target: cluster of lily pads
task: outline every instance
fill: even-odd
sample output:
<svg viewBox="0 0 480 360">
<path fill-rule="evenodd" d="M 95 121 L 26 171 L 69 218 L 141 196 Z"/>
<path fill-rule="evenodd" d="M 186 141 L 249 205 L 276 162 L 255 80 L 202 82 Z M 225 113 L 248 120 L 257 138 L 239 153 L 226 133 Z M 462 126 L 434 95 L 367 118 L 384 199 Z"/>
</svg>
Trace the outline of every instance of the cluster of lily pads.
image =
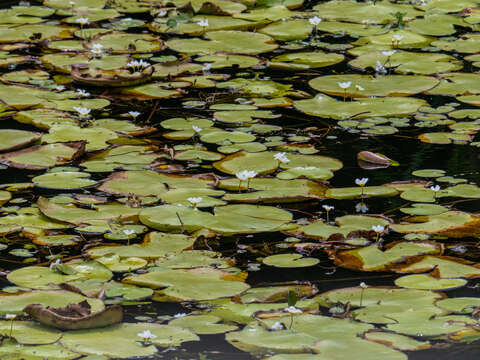
<svg viewBox="0 0 480 360">
<path fill-rule="evenodd" d="M 480 145 L 475 137 L 480 128 L 480 73 L 479 0 L 362 1 L 344 0 L 320 1 L 308 7 L 302 0 L 47 0 L 16 4 L 0 11 L 0 115 L 6 125 L 0 131 L 0 161 L 3 170 L 25 179 L 21 182 L 2 181 L 0 193 L 0 256 L 12 265 L 2 271 L 8 283 L 0 292 L 1 359 L 147 358 L 164 348 L 176 347 L 207 334 L 217 334 L 241 351 L 274 360 L 367 359 L 407 359 L 406 351 L 426 350 L 438 343 L 476 341 L 480 336 L 478 320 L 479 297 L 447 297 L 448 290 L 464 287 L 480 275 L 480 264 L 447 255 L 447 241 L 480 238 L 480 215 L 454 208 L 457 201 L 480 199 L 479 185 L 440 169 L 416 169 L 407 180 L 377 183 L 367 178 L 351 179 L 351 187 L 335 187 L 332 180 L 347 159 L 321 155 L 322 140 L 337 137 L 409 136 L 426 143 Z M 22 310 L 33 303 L 59 309 L 86 301 L 94 314 L 113 304 L 123 304 L 125 313 L 135 313 L 138 303 L 181 303 L 188 313 L 136 317 L 137 321 L 90 329 L 59 330 L 35 322 Z M 248 281 L 249 273 L 272 269 L 304 268 L 324 274 L 319 264 L 359 271 L 398 274 L 389 286 L 374 286 L 360 280 L 358 286 L 324 291 L 310 281 L 259 286 Z M 398 164 L 381 155 L 366 152 L 359 156 L 363 168 L 375 170 Z M 387 215 L 368 212 L 371 199 L 395 199 L 404 205 Z M 334 207 L 341 203 L 355 204 L 350 215 Z"/>
</svg>

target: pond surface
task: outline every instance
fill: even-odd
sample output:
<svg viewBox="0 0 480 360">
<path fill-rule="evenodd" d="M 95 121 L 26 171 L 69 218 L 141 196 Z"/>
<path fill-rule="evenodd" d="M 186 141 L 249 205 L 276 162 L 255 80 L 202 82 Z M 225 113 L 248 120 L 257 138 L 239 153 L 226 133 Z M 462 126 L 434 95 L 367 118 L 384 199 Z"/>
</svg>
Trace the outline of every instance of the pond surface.
<svg viewBox="0 0 480 360">
<path fill-rule="evenodd" d="M 480 258 L 480 140 L 480 72 L 480 0 L 359 1 L 247 0 L 45 0 L 32 2 L 4 1 L 0 10 L 0 236 L 1 282 L 0 301 L 0 358 L 11 359 L 263 359 L 280 360 L 394 359 L 468 359 L 479 357 Z"/>
</svg>

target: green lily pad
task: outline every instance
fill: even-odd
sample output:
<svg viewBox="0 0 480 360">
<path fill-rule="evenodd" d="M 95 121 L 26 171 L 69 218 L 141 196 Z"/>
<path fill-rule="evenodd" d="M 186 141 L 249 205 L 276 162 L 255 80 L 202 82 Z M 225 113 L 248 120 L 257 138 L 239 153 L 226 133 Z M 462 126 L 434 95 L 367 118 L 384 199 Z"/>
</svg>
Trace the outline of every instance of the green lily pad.
<svg viewBox="0 0 480 360">
<path fill-rule="evenodd" d="M 397 272 L 405 273 L 412 272 L 424 272 L 433 270 L 431 274 L 432 274 L 439 278 L 475 278 L 480 276 L 480 269 L 472 265 L 472 263 L 464 260 L 448 257 L 444 257 L 424 256 L 424 257 L 413 263 L 397 269 Z"/>
<path fill-rule="evenodd" d="M 181 253 L 183 250 L 191 247 L 195 241 L 195 238 L 179 234 L 170 234 L 155 232 L 151 232 L 145 236 L 145 238 L 143 242 L 139 244 L 114 246 L 99 246 L 88 249 L 87 253 L 90 257 L 95 258 L 101 257 L 109 254 L 113 254 L 117 255 L 121 258 L 138 257 L 136 258 L 153 259 L 160 258 L 168 255 Z"/>
<path fill-rule="evenodd" d="M 149 287 L 154 289 L 165 288 L 156 292 L 153 300 L 162 301 L 179 301 L 206 300 L 237 295 L 250 287 L 242 281 L 240 277 L 236 277 L 224 271 L 210 268 L 195 268 L 193 269 L 177 269 L 155 270 L 148 273 L 135 276 L 129 276 L 123 279 L 124 283 Z"/>
<path fill-rule="evenodd" d="M 105 292 L 106 297 L 121 297 L 125 300 L 138 300 L 148 298 L 153 295 L 153 290 L 149 288 L 142 288 L 126 284 L 123 284 L 112 281 L 104 284 Z"/>
<path fill-rule="evenodd" d="M 66 164 L 80 156 L 84 152 L 85 146 L 85 142 L 77 142 L 57 143 L 45 145 L 38 145 L 13 152 L 7 153 L 0 155 L 0 162 L 1 162 L 11 167 L 23 169 L 36 170 L 41 170 Z"/>
<path fill-rule="evenodd" d="M 345 96 L 349 98 L 367 97 L 374 96 L 407 96 L 426 91 L 436 86 L 440 82 L 432 77 L 416 75 L 392 75 L 375 77 L 368 75 L 346 75 L 329 75 L 315 78 L 308 83 L 314 89 L 332 96 Z M 341 88 L 338 84 L 344 82 L 353 84 L 345 89 Z M 357 86 L 360 86 L 361 91 Z"/>
<path fill-rule="evenodd" d="M 32 345 L 52 344 L 61 338 L 61 332 L 55 329 L 45 327 L 34 322 L 28 321 L 16 321 L 12 324 L 11 321 L 2 320 L 0 323 L 0 333 L 4 336 L 10 336 L 16 340 L 19 344 Z"/>
<path fill-rule="evenodd" d="M 96 209 L 86 209 L 78 207 L 59 205 L 41 196 L 38 200 L 37 204 L 42 214 L 52 219 L 59 221 L 78 225 L 93 220 L 109 220 L 111 221 L 124 219 L 126 220 L 131 219 L 136 217 L 140 211 L 138 208 L 128 207 L 118 203 L 99 205 L 94 208 Z"/>
<path fill-rule="evenodd" d="M 183 230 L 191 232 L 205 228 L 221 234 L 257 233 L 275 231 L 287 227 L 293 216 L 289 212 L 274 207 L 266 206 L 259 206 L 239 204 L 215 207 L 214 211 L 214 215 L 188 207 L 168 205 L 163 205 L 145 209 L 141 212 L 139 217 L 141 222 L 148 226 L 161 231 L 179 231 Z"/>
<path fill-rule="evenodd" d="M 249 183 L 245 181 L 240 182 L 238 179 L 231 179 L 221 180 L 218 185 L 220 188 L 232 191 L 245 190 L 250 189 L 254 191 L 236 194 L 229 193 L 223 196 L 223 199 L 234 202 L 251 202 L 255 203 L 286 202 L 295 202 L 310 199 L 316 199 L 323 198 L 326 188 L 323 184 L 307 180 L 296 179 L 290 180 L 283 180 L 271 178 L 254 178 Z"/>
<path fill-rule="evenodd" d="M 95 261 L 71 263 L 69 265 L 76 273 L 71 275 L 67 275 L 51 270 L 47 267 L 34 266 L 26 267 L 15 270 L 8 274 L 8 280 L 17 285 L 28 287 L 35 289 L 47 289 L 54 288 L 59 284 L 71 281 L 96 278 L 97 279 L 108 280 L 111 278 L 112 274 L 106 267 Z"/>
<path fill-rule="evenodd" d="M 336 188 L 332 188 L 327 190 L 325 194 L 326 198 L 343 199 L 351 199 L 362 198 L 362 194 L 368 197 L 390 197 L 398 195 L 398 191 L 391 187 L 383 186 L 367 186 L 365 187 L 356 187 Z"/>
<path fill-rule="evenodd" d="M 424 13 L 409 5 L 401 4 L 394 4 L 382 1 L 375 4 L 371 3 L 360 3 L 350 0 L 346 2 L 344 1 L 337 0 L 319 4 L 313 7 L 321 17 L 329 20 L 333 20 L 357 23 L 361 23 L 364 19 L 370 24 L 387 24 L 392 20 L 391 13 L 401 12 L 405 13 L 404 18 L 405 20 L 412 19 L 418 16 L 422 16 Z"/>
<path fill-rule="evenodd" d="M 81 302 L 87 300 L 91 308 L 92 313 L 100 311 L 104 309 L 104 305 L 102 301 L 98 299 L 87 298 L 80 294 L 63 290 L 32 290 L 34 291 L 22 292 L 12 294 L 0 293 L 0 314 L 4 315 L 9 314 L 14 314 L 19 315 L 23 314 L 23 308 L 30 304 L 40 304 L 57 308 L 64 307 L 70 304 L 76 304 Z"/>
<path fill-rule="evenodd" d="M 5 340 L 0 348 L 0 355 L 6 359 L 42 360 L 47 358 L 54 360 L 72 360 L 78 358 L 78 354 L 68 350 L 61 346 L 56 344 L 38 345 L 26 345 L 20 346 L 15 342 L 11 340 Z"/>
<path fill-rule="evenodd" d="M 416 274 L 414 275 L 409 275 L 401 277 L 395 280 L 395 284 L 400 287 L 407 288 L 429 290 L 441 290 L 443 291 L 450 290 L 465 286 L 467 284 L 467 280 L 463 279 L 453 279 L 435 278 L 431 276 L 423 274 Z"/>
<path fill-rule="evenodd" d="M 218 52 L 228 52 L 240 54 L 259 54 L 265 52 L 269 52 L 277 48 L 277 46 L 272 38 L 266 35 L 257 33 L 249 33 L 238 31 L 214 31 L 208 32 L 203 37 L 209 40 L 195 39 L 175 39 L 167 41 L 167 46 L 171 49 L 180 53 L 208 55 Z"/>
<path fill-rule="evenodd" d="M 95 185 L 97 182 L 93 180 L 89 179 L 90 175 L 86 173 L 78 172 L 57 172 L 55 173 L 51 173 L 38 176 L 32 179 L 33 183 L 37 186 L 43 188 L 63 190 L 70 190 L 79 189 Z"/>
<path fill-rule="evenodd" d="M 478 233 L 475 227 L 480 220 L 477 218 L 467 213 L 456 211 L 448 211 L 437 215 L 413 217 L 411 220 L 419 221 L 417 223 L 407 224 L 394 224 L 390 226 L 390 229 L 402 233 L 412 233 L 410 232 L 420 233 L 437 234 L 457 238 L 470 236 L 474 236 Z"/>
<path fill-rule="evenodd" d="M 137 257 L 120 258 L 120 256 L 116 254 L 108 254 L 102 257 L 96 258 L 96 262 L 97 261 L 105 266 L 110 270 L 114 272 L 131 272 L 142 268 L 146 266 L 148 262 L 145 259 Z"/>
<path fill-rule="evenodd" d="M 319 260 L 314 258 L 304 258 L 299 254 L 281 254 L 277 255 L 272 255 L 265 258 L 261 261 L 266 265 L 284 268 L 288 268 L 307 267 L 313 266 L 319 263 Z"/>
<path fill-rule="evenodd" d="M 418 203 L 416 204 L 412 204 L 412 207 L 404 208 L 400 209 L 400 211 L 409 215 L 437 215 L 445 212 L 449 209 L 445 207 L 440 205 L 434 204 L 424 204 Z"/>
<path fill-rule="evenodd" d="M 423 169 L 421 170 L 416 170 L 412 172 L 412 175 L 419 177 L 433 178 L 440 177 L 445 175 L 445 171 L 444 170 L 432 169 Z"/>
<path fill-rule="evenodd" d="M 272 81 L 261 80 L 247 79 L 238 78 L 217 84 L 217 88 L 221 89 L 226 88 L 236 90 L 240 92 L 249 96 L 277 97 L 281 96 L 288 95 L 292 85 L 287 85 Z"/>
<path fill-rule="evenodd" d="M 235 330 L 237 330 L 237 326 L 233 325 L 229 325 L 220 323 L 221 318 L 216 316 L 210 315 L 196 315 L 194 316 L 186 316 L 171 320 L 169 323 L 169 325 L 179 326 L 188 329 L 192 330 L 195 334 L 220 334 Z"/>
<path fill-rule="evenodd" d="M 450 298 L 437 301 L 436 306 L 446 310 L 447 311 L 459 314 L 471 314 L 476 308 L 480 306 L 480 299 L 473 297 L 458 297 L 454 298 Z"/>
<path fill-rule="evenodd" d="M 441 316 L 430 319 L 426 315 L 414 314 L 406 312 L 402 314 L 396 314 L 392 317 L 397 320 L 397 324 L 389 324 L 386 328 L 397 333 L 414 336 L 421 338 L 432 338 L 441 335 L 455 333 L 469 328 L 473 322 L 473 319 L 463 316 L 455 315 Z"/>
<path fill-rule="evenodd" d="M 66 348 L 81 354 L 92 355 L 103 355 L 108 357 L 121 358 L 126 358 L 138 356 L 150 356 L 158 352 L 155 345 L 161 347 L 179 346 L 182 343 L 188 341 L 199 341 L 198 337 L 190 331 L 176 326 L 152 324 L 146 323 L 124 323 L 103 328 L 73 331 L 65 332 L 60 342 Z M 143 346 L 141 343 L 142 338 L 137 335 L 148 329 L 155 337 L 150 340 L 152 345 Z"/>
<path fill-rule="evenodd" d="M 313 27 L 307 20 L 299 19 L 292 19 L 286 20 L 286 17 L 282 18 L 287 21 L 278 21 L 273 23 L 266 26 L 260 30 L 261 33 L 270 36 L 276 40 L 284 41 L 297 40 L 302 40 L 307 38 L 311 34 Z"/>
<path fill-rule="evenodd" d="M 229 54 L 216 54 L 214 55 L 207 55 L 198 57 L 194 60 L 201 63 L 208 63 L 212 64 L 212 69 L 218 69 L 226 67 L 237 66 L 240 68 L 248 68 L 252 66 L 259 65 L 261 61 L 257 58 L 252 56 Z"/>
<path fill-rule="evenodd" d="M 14 117 L 16 121 L 21 123 L 30 124 L 40 129 L 48 130 L 51 126 L 61 124 L 66 124 L 75 125 L 78 120 L 73 118 L 70 113 L 65 112 L 57 110 L 49 109 L 35 109 L 33 110 L 29 110 L 17 112 Z"/>
<path fill-rule="evenodd" d="M 72 37 L 72 32 L 77 28 L 73 27 L 55 25 L 39 24 L 27 24 L 25 25 L 11 27 L 4 25 L 1 28 L 0 43 L 6 43 L 28 41 L 30 37 L 36 34 L 40 34 L 36 41 L 53 40 Z"/>
<path fill-rule="evenodd" d="M 337 120 L 345 120 L 353 117 L 358 118 L 363 118 L 377 116 L 405 116 L 417 111 L 420 107 L 425 105 L 424 101 L 419 99 L 413 98 L 390 97 L 384 98 L 370 98 L 344 102 L 336 100 L 328 96 L 319 94 L 313 99 L 296 101 L 294 104 L 295 108 L 307 114 L 325 118 L 331 118 Z"/>
<path fill-rule="evenodd" d="M 373 331 L 365 333 L 365 337 L 367 340 L 377 342 L 381 344 L 387 345 L 396 349 L 404 351 L 409 351 L 422 350 L 427 349 L 432 347 L 429 342 L 415 340 L 413 338 L 397 334 L 379 331 Z"/>
<path fill-rule="evenodd" d="M 467 34 L 460 36 L 460 38 L 454 41 L 437 40 L 432 42 L 431 45 L 439 48 L 445 51 L 455 51 L 461 53 L 476 53 L 476 49 L 477 49 L 480 42 L 480 36 L 474 33 L 472 34 Z"/>
<path fill-rule="evenodd" d="M 3 129 L 0 133 L 1 144 L 0 149 L 1 152 L 10 151 L 25 147 L 35 142 L 41 138 L 41 134 L 36 133 L 27 131 Z"/>
<path fill-rule="evenodd" d="M 387 271 L 396 266 L 396 264 L 408 261 L 410 257 L 427 254 L 431 254 L 435 255 L 441 253 L 441 247 L 434 243 L 424 242 L 397 242 L 390 246 L 384 251 L 380 250 L 377 245 L 372 245 L 353 250 L 341 251 L 336 253 L 335 262 L 341 266 L 357 270 L 368 271 Z"/>
<path fill-rule="evenodd" d="M 436 132 L 434 133 L 425 133 L 418 136 L 418 137 L 422 142 L 438 144 L 465 143 L 469 142 L 474 138 L 470 135 L 461 133 Z"/>
<path fill-rule="evenodd" d="M 397 315 L 407 312 L 406 310 L 418 318 L 428 317 L 446 314 L 446 312 L 434 305 L 437 300 L 444 298 L 443 294 L 425 290 L 384 287 L 357 287 L 331 290 L 316 296 L 314 299 L 319 302 L 321 306 L 328 308 L 337 303 L 344 304 L 349 303 L 360 308 L 351 312 L 355 319 L 364 322 L 379 324 L 395 324 Z"/>
</svg>

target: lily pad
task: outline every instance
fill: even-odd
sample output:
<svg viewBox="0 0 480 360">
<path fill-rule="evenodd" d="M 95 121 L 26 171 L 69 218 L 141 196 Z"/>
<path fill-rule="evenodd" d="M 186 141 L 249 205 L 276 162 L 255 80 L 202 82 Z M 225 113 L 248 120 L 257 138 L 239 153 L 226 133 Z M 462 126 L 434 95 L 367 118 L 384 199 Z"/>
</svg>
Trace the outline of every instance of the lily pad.
<svg viewBox="0 0 480 360">
<path fill-rule="evenodd" d="M 228 52 L 240 54 L 259 54 L 265 52 L 269 52 L 277 48 L 277 46 L 272 38 L 266 35 L 257 33 L 249 33 L 238 31 L 214 31 L 205 33 L 204 37 L 209 40 L 195 39 L 174 39 L 167 42 L 167 46 L 171 49 L 180 53 L 208 55 L 218 52 Z"/>
<path fill-rule="evenodd" d="M 464 279 L 451 279 L 435 278 L 428 275 L 422 274 L 417 274 L 413 275 L 409 275 L 401 277 L 395 280 L 395 284 L 400 287 L 407 288 L 419 289 L 430 290 L 440 290 L 444 291 L 454 289 L 465 286 L 468 282 Z"/>
<path fill-rule="evenodd" d="M 319 260 L 314 258 L 304 258 L 299 254 L 280 254 L 278 255 L 272 255 L 265 258 L 261 261 L 266 265 L 284 268 L 284 267 L 288 268 L 307 267 L 313 266 L 319 263 Z"/>
<path fill-rule="evenodd" d="M 297 109 L 307 114 L 324 118 L 331 118 L 337 120 L 344 120 L 352 118 L 363 118 L 375 116 L 405 116 L 417 111 L 420 107 L 426 105 L 423 100 L 412 98 L 407 99 L 399 97 L 375 98 L 363 99 L 345 102 L 336 100 L 328 96 L 319 94 L 313 99 L 296 101 L 294 105 Z"/>
<path fill-rule="evenodd" d="M 154 270 L 146 274 L 142 274 L 137 276 L 129 276 L 123 279 L 124 283 L 150 287 L 154 289 L 165 288 L 156 292 L 154 299 L 158 301 L 179 301 L 206 300 L 237 295 L 249 288 L 249 285 L 245 284 L 240 277 L 236 277 L 227 272 L 210 268 L 196 268 L 194 269 L 180 269 Z"/>
<path fill-rule="evenodd" d="M 308 83 L 311 87 L 326 94 L 336 96 L 345 96 L 354 98 L 376 96 L 407 96 L 426 91 L 435 87 L 439 82 L 436 78 L 417 75 L 392 75 L 375 77 L 367 75 L 328 75 L 313 79 Z M 343 90 L 338 84 L 343 82 L 347 82 L 353 85 Z"/>
<path fill-rule="evenodd" d="M 13 152 L 7 153 L 0 155 L 0 162 L 1 162 L 11 167 L 23 169 L 36 170 L 41 170 L 61 165 L 64 165 L 77 158 L 83 154 L 85 147 L 85 142 L 79 141 L 77 142 L 56 143 L 45 145 L 38 145 Z"/>
<path fill-rule="evenodd" d="M 81 354 L 92 355 L 103 355 L 108 357 L 123 358 L 127 358 L 137 356 L 150 356 L 158 352 L 154 345 L 161 347 L 177 346 L 186 341 L 198 341 L 198 337 L 190 331 L 176 326 L 141 323 L 124 323 L 104 328 L 73 331 L 65 332 L 61 340 L 61 344 L 66 348 Z M 138 342 L 142 340 L 137 334 L 148 329 L 156 337 L 151 339 L 152 345 L 144 346 Z"/>
</svg>

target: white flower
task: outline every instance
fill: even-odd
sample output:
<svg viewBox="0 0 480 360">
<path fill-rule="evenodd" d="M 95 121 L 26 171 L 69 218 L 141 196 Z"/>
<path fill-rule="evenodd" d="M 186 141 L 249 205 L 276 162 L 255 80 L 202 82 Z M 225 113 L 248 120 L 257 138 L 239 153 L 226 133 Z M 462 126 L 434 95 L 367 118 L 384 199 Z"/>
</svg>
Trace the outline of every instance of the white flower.
<svg viewBox="0 0 480 360">
<path fill-rule="evenodd" d="M 192 129 L 193 129 L 195 133 L 198 133 L 202 131 L 203 129 L 195 125 L 192 125 Z"/>
<path fill-rule="evenodd" d="M 30 2 L 26 1 L 20 1 L 18 4 L 18 6 L 30 6 Z"/>
<path fill-rule="evenodd" d="M 359 85 L 355 85 L 356 89 L 360 91 L 366 90 L 361 86 Z"/>
<path fill-rule="evenodd" d="M 256 171 L 243 170 L 235 174 L 238 179 L 242 181 L 249 180 L 247 179 L 253 178 L 258 174 Z"/>
<path fill-rule="evenodd" d="M 278 321 L 274 323 L 271 327 L 272 330 L 283 330 L 284 328 L 283 324 L 280 322 Z"/>
<path fill-rule="evenodd" d="M 365 186 L 365 185 L 368 181 L 370 179 L 366 178 L 357 179 L 359 178 L 355 179 L 355 181 L 356 185 L 361 186 Z"/>
<path fill-rule="evenodd" d="M 247 172 L 247 170 L 243 170 L 245 171 L 241 171 L 235 174 L 238 179 L 242 181 L 244 181 L 248 179 Z"/>
<path fill-rule="evenodd" d="M 355 208 L 356 212 L 366 213 L 368 210 L 368 208 L 365 203 L 361 202 L 361 203 L 356 204 Z"/>
<path fill-rule="evenodd" d="M 55 90 L 60 91 L 61 91 L 65 90 L 65 86 L 61 85 L 56 85 L 55 88 Z"/>
<path fill-rule="evenodd" d="M 205 20 L 201 20 L 197 22 L 198 25 L 204 27 L 208 27 L 209 25 L 208 19 L 203 19 Z"/>
<path fill-rule="evenodd" d="M 176 313 L 178 314 L 174 314 L 173 317 L 176 318 L 181 318 L 187 316 L 187 314 L 185 313 Z"/>
<path fill-rule="evenodd" d="M 141 113 L 137 111 L 129 111 L 128 113 L 132 118 L 136 119 L 136 117 L 138 117 Z"/>
<path fill-rule="evenodd" d="M 212 68 L 212 64 L 210 63 L 206 63 L 202 68 L 202 72 L 207 72 Z"/>
<path fill-rule="evenodd" d="M 90 95 L 90 93 L 82 89 L 77 89 L 76 91 L 78 95 L 80 95 L 82 97 L 89 97 Z"/>
<path fill-rule="evenodd" d="M 60 259 L 57 259 L 56 261 L 50 264 L 49 268 L 52 272 L 56 267 L 57 266 L 61 265 L 61 263 Z"/>
<path fill-rule="evenodd" d="M 363 289 L 369 288 L 368 287 L 368 286 L 365 282 L 361 282 L 359 286 Z"/>
<path fill-rule="evenodd" d="M 150 330 L 146 330 L 140 333 L 137 333 L 137 336 L 141 337 L 144 341 L 146 340 L 150 340 L 156 338 L 157 336 L 151 333 Z"/>
<path fill-rule="evenodd" d="M 139 61 L 135 60 L 133 60 L 129 62 L 125 65 L 128 67 L 135 68 L 139 66 Z"/>
<path fill-rule="evenodd" d="M 351 82 L 350 81 L 348 82 L 339 82 L 337 83 L 340 88 L 345 89 L 349 88 L 351 86 Z"/>
<path fill-rule="evenodd" d="M 315 17 L 309 18 L 309 23 L 314 26 L 318 26 L 321 23 L 322 19 L 317 16 L 313 16 Z"/>
<path fill-rule="evenodd" d="M 284 309 L 284 310 L 292 314 L 300 313 L 304 312 L 302 310 L 297 308 L 294 306 L 290 306 Z"/>
<path fill-rule="evenodd" d="M 136 60 L 133 60 L 128 63 L 127 64 L 126 66 L 133 69 L 135 71 L 137 71 L 137 69 L 142 69 L 147 67 L 151 64 L 147 62 L 142 59 L 140 61 Z"/>
<path fill-rule="evenodd" d="M 392 51 L 383 51 L 382 54 L 388 57 L 393 56 L 391 55 L 395 54 L 396 51 L 394 50 L 390 50 Z"/>
<path fill-rule="evenodd" d="M 247 267 L 247 270 L 250 271 L 260 271 L 260 264 L 256 263 L 249 263 Z"/>
<path fill-rule="evenodd" d="M 398 42 L 400 42 L 403 38 L 403 36 L 399 34 L 394 34 L 393 37 L 392 41 L 393 40 L 394 40 Z"/>
<path fill-rule="evenodd" d="M 432 186 L 429 188 L 435 192 L 441 191 L 439 190 L 441 189 L 439 185 L 434 185 L 436 186 Z"/>
<path fill-rule="evenodd" d="M 387 72 L 386 68 L 381 63 L 380 61 L 377 61 L 375 69 L 376 73 L 382 75 L 386 74 Z"/>
<path fill-rule="evenodd" d="M 190 197 L 186 199 L 195 206 L 201 202 L 202 202 L 203 198 L 201 197 Z"/>
<path fill-rule="evenodd" d="M 290 159 L 287 158 L 285 152 L 281 152 L 274 155 L 274 158 L 282 163 L 286 163 L 290 162 Z"/>
<path fill-rule="evenodd" d="M 151 64 L 146 61 L 145 62 L 142 58 L 138 63 L 140 67 L 145 68 L 151 65 Z"/>
<path fill-rule="evenodd" d="M 75 6 L 75 1 L 69 1 L 69 5 L 73 6 L 74 4 Z"/>
<path fill-rule="evenodd" d="M 89 20 L 88 18 L 80 17 L 75 20 L 75 22 L 81 24 L 82 26 L 88 24 L 89 24 Z"/>
<path fill-rule="evenodd" d="M 385 230 L 384 226 L 380 225 L 373 225 L 371 229 L 377 233 L 381 233 Z"/>
<path fill-rule="evenodd" d="M 73 109 L 77 111 L 81 116 L 87 116 L 91 111 L 91 109 L 84 107 L 78 106 L 74 106 Z"/>
<path fill-rule="evenodd" d="M 123 233 L 128 236 L 135 234 L 135 230 L 126 229 L 122 231 L 124 232 Z"/>
<path fill-rule="evenodd" d="M 324 205 L 321 206 L 327 211 L 327 212 L 334 209 L 334 206 Z"/>
<path fill-rule="evenodd" d="M 92 49 L 90 51 L 95 54 L 99 54 L 103 52 L 103 47 L 105 46 L 99 43 L 93 43 L 92 45 Z"/>
<path fill-rule="evenodd" d="M 6 314 L 5 317 L 7 320 L 11 320 L 15 319 L 17 315 L 15 314 Z"/>
<path fill-rule="evenodd" d="M 157 15 L 157 17 L 164 17 L 167 13 L 167 11 L 165 10 L 161 10 Z"/>
</svg>

